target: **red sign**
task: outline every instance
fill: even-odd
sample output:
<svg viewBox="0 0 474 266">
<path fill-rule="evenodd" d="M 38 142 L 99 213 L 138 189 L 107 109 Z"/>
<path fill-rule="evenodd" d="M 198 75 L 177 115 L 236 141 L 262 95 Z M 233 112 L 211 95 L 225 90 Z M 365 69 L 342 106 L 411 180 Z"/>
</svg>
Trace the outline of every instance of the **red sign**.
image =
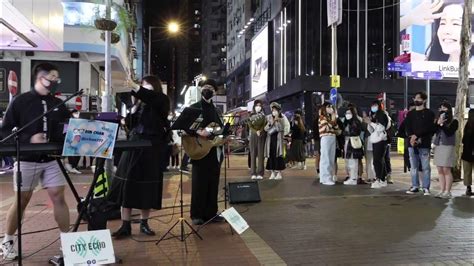
<svg viewBox="0 0 474 266">
<path fill-rule="evenodd" d="M 82 110 L 82 98 L 78 96 L 77 98 L 76 96 L 75 105 L 75 109 L 78 110 Z"/>
<path fill-rule="evenodd" d="M 7 80 L 8 88 L 8 89 L 11 95 L 14 96 L 17 94 L 18 90 L 18 79 L 16 74 L 14 71 L 10 70 L 8 77 L 8 82 Z"/>
<path fill-rule="evenodd" d="M 401 55 L 400 55 L 396 57 L 395 56 L 394 62 L 399 63 L 410 63 L 411 61 L 411 53 L 405 53 Z"/>
</svg>

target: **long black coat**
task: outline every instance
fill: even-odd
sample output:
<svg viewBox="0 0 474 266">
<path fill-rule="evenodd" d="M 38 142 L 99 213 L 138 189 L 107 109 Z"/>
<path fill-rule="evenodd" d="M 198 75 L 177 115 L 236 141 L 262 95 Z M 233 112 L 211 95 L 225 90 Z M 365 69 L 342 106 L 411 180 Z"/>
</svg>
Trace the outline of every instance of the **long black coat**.
<svg viewBox="0 0 474 266">
<path fill-rule="evenodd" d="M 464 129 L 464 133 L 462 141 L 463 143 L 463 150 L 461 158 L 466 161 L 473 162 L 474 162 L 474 156 L 473 152 L 474 146 L 474 129 L 469 130 L 468 128 L 469 124 L 466 124 L 465 128 Z M 474 125 L 470 125 L 471 127 L 474 126 Z"/>
<path fill-rule="evenodd" d="M 164 159 L 164 154 L 162 150 L 166 143 L 166 138 L 169 127 L 167 116 L 169 112 L 170 104 L 169 98 L 165 94 L 141 88 L 137 92 L 132 94 L 143 102 L 138 109 L 134 118 L 138 122 L 132 127 L 131 140 L 137 140 L 144 139 L 151 140 L 153 146 L 137 150 L 125 151 L 121 157 L 112 184 L 111 192 L 108 199 L 124 207 L 140 209 L 161 209 L 162 203 L 163 173 L 159 163 Z"/>
</svg>

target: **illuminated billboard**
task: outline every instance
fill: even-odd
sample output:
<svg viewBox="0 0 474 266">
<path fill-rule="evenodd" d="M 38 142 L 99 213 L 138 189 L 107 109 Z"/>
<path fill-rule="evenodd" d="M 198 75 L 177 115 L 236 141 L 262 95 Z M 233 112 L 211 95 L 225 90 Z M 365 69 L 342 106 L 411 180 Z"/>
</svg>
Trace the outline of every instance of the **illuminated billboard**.
<svg viewBox="0 0 474 266">
<path fill-rule="evenodd" d="M 445 78 L 457 78 L 459 65 L 462 21 L 464 0 L 408 0 L 400 2 L 400 51 L 411 52 L 412 71 L 432 71 L 441 72 Z M 473 56 L 474 54 L 471 50 L 470 68 L 471 78 L 474 78 L 474 65 Z"/>
<path fill-rule="evenodd" d="M 257 96 L 267 92 L 268 88 L 268 53 L 269 55 L 268 46 L 269 37 L 268 34 L 268 26 L 264 26 L 260 32 L 256 36 L 252 41 L 251 46 L 251 97 Z"/>
</svg>

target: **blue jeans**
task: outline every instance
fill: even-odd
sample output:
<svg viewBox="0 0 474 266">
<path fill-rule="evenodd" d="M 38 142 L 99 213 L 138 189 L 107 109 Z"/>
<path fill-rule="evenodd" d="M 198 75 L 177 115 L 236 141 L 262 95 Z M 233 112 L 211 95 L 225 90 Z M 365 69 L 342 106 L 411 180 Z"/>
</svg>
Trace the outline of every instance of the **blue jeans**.
<svg viewBox="0 0 474 266">
<path fill-rule="evenodd" d="M 3 158 L 3 159 L 5 163 L 5 167 L 13 167 L 14 161 L 12 157 L 6 156 L 4 157 Z M 1 165 L 1 161 L 0 163 Z"/>
<path fill-rule="evenodd" d="M 411 167 L 410 172 L 412 180 L 412 188 L 420 188 L 420 184 L 418 176 L 419 162 L 421 162 L 421 166 L 423 171 L 423 188 L 430 189 L 430 178 L 431 174 L 430 161 L 430 148 L 419 148 L 415 149 L 411 147 L 408 148 L 409 154 Z"/>
</svg>

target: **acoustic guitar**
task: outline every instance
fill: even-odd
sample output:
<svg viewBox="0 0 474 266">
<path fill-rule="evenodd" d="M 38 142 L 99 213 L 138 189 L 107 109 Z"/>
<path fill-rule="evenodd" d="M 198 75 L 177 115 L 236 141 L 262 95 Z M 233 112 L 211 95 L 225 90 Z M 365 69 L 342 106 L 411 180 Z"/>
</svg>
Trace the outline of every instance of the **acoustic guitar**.
<svg viewBox="0 0 474 266">
<path fill-rule="evenodd" d="M 265 117 L 265 114 L 258 114 L 258 115 L 244 119 L 231 126 L 228 122 L 223 129 L 219 129 L 211 126 L 211 129 L 216 129 L 215 132 L 211 132 L 211 136 L 206 138 L 195 134 L 187 134 L 181 136 L 182 142 L 183 147 L 187 155 L 193 160 L 199 160 L 205 157 L 210 151 L 214 147 L 218 146 L 222 146 L 227 141 L 227 137 L 231 131 L 229 128 L 239 126 L 252 120 L 261 118 L 261 116 Z"/>
</svg>

